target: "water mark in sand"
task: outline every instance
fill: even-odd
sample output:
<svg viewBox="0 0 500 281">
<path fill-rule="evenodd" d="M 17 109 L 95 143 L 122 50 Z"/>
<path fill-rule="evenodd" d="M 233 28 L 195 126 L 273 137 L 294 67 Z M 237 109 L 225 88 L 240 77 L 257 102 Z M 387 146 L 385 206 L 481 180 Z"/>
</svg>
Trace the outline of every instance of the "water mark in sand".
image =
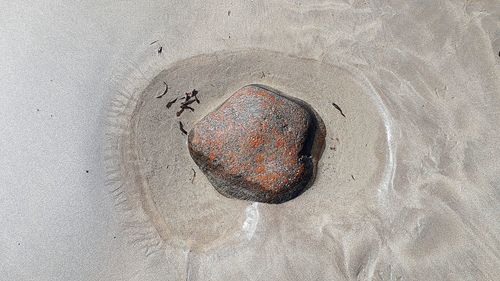
<svg viewBox="0 0 500 281">
<path fill-rule="evenodd" d="M 245 211 L 246 217 L 246 218 L 242 226 L 242 230 L 245 234 L 245 236 L 247 240 L 251 240 L 257 228 L 257 226 L 259 221 L 259 217 L 258 204 L 260 203 L 255 202 L 248 206 Z"/>
<path fill-rule="evenodd" d="M 378 117 L 378 111 L 366 97 L 366 92 L 349 74 L 341 69 L 312 60 L 305 60 L 277 53 L 259 50 L 196 56 L 167 66 L 161 61 L 153 58 L 116 79 L 117 93 L 109 109 L 106 155 L 107 178 L 106 182 L 129 241 L 143 250 L 146 257 L 162 253 L 167 249 L 188 249 L 192 251 L 215 251 L 228 243 L 236 245 L 258 238 L 256 230 L 259 218 L 264 216 L 263 211 L 256 208 L 260 204 L 227 198 L 218 193 L 204 174 L 200 172 L 194 179 L 193 162 L 188 149 L 185 135 L 191 126 L 222 104 L 236 91 L 245 85 L 266 84 L 275 89 L 281 89 L 292 97 L 299 98 L 315 109 L 325 121 L 326 131 L 329 135 L 326 141 L 329 147 L 337 146 L 335 150 L 328 150 L 328 157 L 322 157 L 318 164 L 319 173 L 310 189 L 295 199 L 274 207 L 295 210 L 298 215 L 304 205 L 315 207 L 339 204 L 338 200 L 345 200 L 334 186 L 353 173 L 367 175 L 356 179 L 351 192 L 367 192 L 365 179 L 376 180 L 384 164 L 386 152 L 383 120 Z M 332 99 L 353 112 L 364 112 L 357 118 L 338 119 L 338 112 L 330 108 Z M 336 169 L 340 159 L 357 159 L 346 169 Z M 332 137 L 346 139 L 341 146 L 330 141 Z M 179 133 L 180 121 L 183 125 L 184 133 Z M 371 144 L 362 150 L 356 148 L 361 145 Z M 184 110 L 178 117 L 174 113 L 178 110 Z M 346 93 L 331 90 L 348 89 Z M 186 94 L 186 89 L 197 89 Z M 259 138 L 254 138 L 254 143 L 259 144 Z M 296 69 L 301 71 L 291 72 L 287 69 Z M 203 95 L 200 103 L 198 91 Z M 313 78 L 302 73 L 314 74 Z M 177 93 L 185 93 L 182 98 Z M 156 99 L 159 93 L 165 94 Z M 168 80 L 168 92 L 165 85 Z"/>
</svg>

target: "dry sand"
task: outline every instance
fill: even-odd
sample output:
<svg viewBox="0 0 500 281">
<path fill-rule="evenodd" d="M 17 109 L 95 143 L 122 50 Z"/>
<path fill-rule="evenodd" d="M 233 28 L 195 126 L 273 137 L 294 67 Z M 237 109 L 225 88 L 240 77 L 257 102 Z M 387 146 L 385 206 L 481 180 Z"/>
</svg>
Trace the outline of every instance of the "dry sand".
<svg viewBox="0 0 500 281">
<path fill-rule="evenodd" d="M 112 102 L 106 109 L 108 123 L 105 140 L 93 143 L 106 148 L 95 153 L 106 155 L 95 162 L 105 164 L 107 175 L 92 185 L 109 191 L 96 204 L 114 204 L 106 210 L 121 224 L 110 230 L 120 234 L 122 246 L 110 246 L 101 241 L 97 250 L 90 243 L 71 254 L 78 256 L 90 250 L 107 262 L 103 268 L 81 270 L 62 261 L 57 265 L 69 269 L 62 279 L 51 270 L 39 280 L 412 280 L 500 280 L 500 133 L 500 3 L 496 1 L 254 1 L 212 1 L 148 2 L 150 6 L 135 4 L 110 4 L 87 9 L 97 23 L 95 30 L 109 33 L 109 46 L 101 47 L 112 56 L 106 61 L 109 65 L 96 80 L 105 80 L 103 95 Z M 265 84 L 305 101 L 319 113 L 327 128 L 326 146 L 314 185 L 298 198 L 283 204 L 271 205 L 228 199 L 217 193 L 189 157 L 185 136 L 179 131 L 178 120 L 188 129 L 238 88 L 251 83 Z M 166 102 L 193 89 L 199 90 L 200 105 L 176 118 L 175 109 L 165 109 Z M 16 280 L 32 280 L 36 273 L 20 275 L 21 268 L 13 267 L 7 274 L 27 277 Z M 164 80 L 169 86 L 169 92 L 161 99 L 155 97 L 164 91 Z M 341 107 L 345 117 L 333 106 L 333 102 Z"/>
</svg>

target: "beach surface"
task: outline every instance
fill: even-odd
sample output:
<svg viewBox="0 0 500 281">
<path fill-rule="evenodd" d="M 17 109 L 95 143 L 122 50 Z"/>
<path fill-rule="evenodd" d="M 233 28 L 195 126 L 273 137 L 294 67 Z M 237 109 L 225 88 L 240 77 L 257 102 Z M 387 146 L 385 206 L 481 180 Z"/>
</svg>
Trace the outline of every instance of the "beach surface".
<svg viewBox="0 0 500 281">
<path fill-rule="evenodd" d="M 0 221 L 0 280 L 483 280 L 499 280 L 500 274 L 500 11 L 499 1 L 292 1 L 179 1 L 87 1 L 83 4 L 49 0 L 35 3 L 0 1 Z M 231 199 L 218 194 L 192 160 L 179 121 L 188 132 L 195 123 L 226 100 L 233 92 L 250 83 L 268 86 L 308 103 L 326 124 L 326 143 L 314 184 L 296 199 L 274 205 Z M 178 102 L 168 109 L 166 103 L 196 89 L 201 103 L 177 116 Z"/>
</svg>

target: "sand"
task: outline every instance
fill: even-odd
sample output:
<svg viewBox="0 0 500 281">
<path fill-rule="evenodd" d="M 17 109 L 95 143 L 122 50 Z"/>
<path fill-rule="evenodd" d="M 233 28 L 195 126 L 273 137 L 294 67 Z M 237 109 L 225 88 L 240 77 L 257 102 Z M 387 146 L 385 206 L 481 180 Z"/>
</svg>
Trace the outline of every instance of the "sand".
<svg viewBox="0 0 500 281">
<path fill-rule="evenodd" d="M 1 274 L 9 280 L 498 280 L 500 273 L 500 166 L 497 160 L 500 155 L 500 56 L 500 5 L 495 1 L 430 1 L 426 2 L 362 1 L 193 1 L 133 3 L 100 3 L 96 5 L 41 7 L 9 6 L 0 46 L 10 50 L 0 61 L 4 63 L 2 86 L 14 94 L 0 95 L 7 137 L 34 139 L 35 145 L 0 137 L 1 185 L 8 187 L 0 191 L 1 222 L 4 230 L 0 237 L 7 249 L 0 254 Z M 327 128 L 326 145 L 314 185 L 299 197 L 283 204 L 272 205 L 234 200 L 219 195 L 190 158 L 185 137 L 177 128 L 180 119 L 187 129 L 236 90 L 249 83 L 263 83 L 307 102 L 319 113 Z M 193 89 L 198 89 L 201 102 L 194 112 L 185 112 L 177 119 L 174 109 L 166 109 L 166 102 Z M 41 97 L 35 97 L 36 104 L 19 98 L 38 84 Z M 33 106 L 32 117 L 17 117 L 22 104 Z M 159 100 L 156 96 L 164 91 L 163 80 L 169 84 L 169 92 Z M 27 23 L 17 23 L 19 13 L 32 19 Z M 34 17 L 63 11 L 61 16 Z M 49 121 L 41 121 L 38 105 Z M 339 105 L 346 117 L 342 115 L 331 103 Z M 68 20 L 82 21 L 68 27 Z M 56 79 L 56 86 L 42 81 Z M 24 43 L 18 31 L 31 41 Z M 7 70 L 19 68 L 25 75 Z"/>
</svg>

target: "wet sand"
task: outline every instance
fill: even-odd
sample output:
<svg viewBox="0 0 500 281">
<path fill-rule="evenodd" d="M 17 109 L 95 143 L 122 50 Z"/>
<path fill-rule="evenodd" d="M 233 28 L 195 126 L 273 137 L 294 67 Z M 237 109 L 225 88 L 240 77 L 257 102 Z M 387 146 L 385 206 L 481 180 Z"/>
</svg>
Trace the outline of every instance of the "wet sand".
<svg viewBox="0 0 500 281">
<path fill-rule="evenodd" d="M 53 93 L 71 93 L 62 96 L 60 123 L 23 122 L 47 149 L 33 161 L 11 142 L 3 141 L 4 167 L 25 167 L 37 173 L 14 180 L 21 172 L 6 173 L 5 215 L 1 217 L 8 235 L 0 236 L 7 246 L 0 259 L 10 280 L 180 280 L 496 280 L 500 274 L 499 206 L 500 168 L 497 160 L 500 155 L 500 72 L 499 5 L 494 1 L 439 1 L 398 3 L 390 1 L 252 1 L 235 2 L 197 1 L 139 4 L 100 4 L 103 8 L 59 5 L 56 9 L 83 21 L 67 30 L 68 15 L 30 24 L 42 28 L 20 36 L 10 22 L 7 37 L 25 47 L 22 38 L 32 38 L 35 52 L 25 55 L 36 69 L 48 69 L 44 74 L 34 71 L 28 81 L 7 77 L 6 88 L 17 94 L 17 87 L 40 85 L 42 112 L 58 102 Z M 271 86 L 312 105 L 327 126 L 326 144 L 314 185 L 302 195 L 284 204 L 272 205 L 228 199 L 215 192 L 189 156 L 185 137 L 177 127 L 180 119 L 187 129 L 241 87 L 252 82 Z M 178 118 L 166 102 L 196 88 L 201 102 L 194 112 L 185 112 Z M 21 50 L 31 50 L 0 42 L 13 52 L 6 55 L 6 66 L 26 65 Z M 91 181 L 73 172 L 72 161 L 85 161 L 81 171 L 90 170 Z M 22 135 L 13 126 L 8 125 L 4 135 Z M 14 112 L 6 107 L 6 122 L 17 120 Z M 37 126 L 52 133 L 52 140 L 44 138 Z M 41 78 L 56 79 L 56 85 L 39 83 Z M 35 15 L 45 7 L 35 7 L 23 13 Z M 35 181 L 41 188 L 24 191 L 20 186 L 32 186 Z M 162 99 L 155 98 L 164 91 L 164 80 L 170 89 Z M 20 12 L 11 7 L 6 18 L 13 18 Z M 47 114 L 48 120 L 58 120 L 58 112 Z M 49 37 L 35 34 L 48 34 L 59 40 L 47 41 Z M 87 119 L 88 127 L 77 125 Z M 61 166 L 50 166 L 58 159 Z M 36 152 L 38 147 L 25 145 Z M 95 262 L 85 255 L 90 252 Z"/>
</svg>

